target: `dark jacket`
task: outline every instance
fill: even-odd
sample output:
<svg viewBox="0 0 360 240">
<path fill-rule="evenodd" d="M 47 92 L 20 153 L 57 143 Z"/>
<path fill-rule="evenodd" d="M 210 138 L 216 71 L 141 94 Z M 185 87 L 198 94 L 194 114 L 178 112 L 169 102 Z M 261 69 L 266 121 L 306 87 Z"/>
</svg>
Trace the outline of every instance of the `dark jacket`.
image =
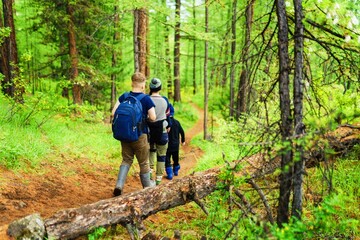
<svg viewBox="0 0 360 240">
<path fill-rule="evenodd" d="M 168 134 L 169 138 L 168 146 L 168 150 L 166 151 L 170 152 L 179 151 L 180 139 L 179 137 L 181 136 L 181 142 L 184 143 L 185 141 L 185 134 L 183 129 L 179 121 L 174 118 L 172 118 L 172 125 Z"/>
</svg>

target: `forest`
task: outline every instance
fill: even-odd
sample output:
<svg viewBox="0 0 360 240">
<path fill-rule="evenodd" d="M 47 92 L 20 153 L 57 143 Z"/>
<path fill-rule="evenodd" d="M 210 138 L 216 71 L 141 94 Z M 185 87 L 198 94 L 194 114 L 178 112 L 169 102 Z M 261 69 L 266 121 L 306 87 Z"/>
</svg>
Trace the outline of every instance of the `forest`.
<svg viewBox="0 0 360 240">
<path fill-rule="evenodd" d="M 2 0 L 0 15 L 0 210 L 3 219 L 0 223 L 0 238 L 9 237 L 11 222 L 37 212 L 44 218 L 48 233 L 38 238 L 51 239 L 83 238 L 92 239 L 228 239 L 358 239 L 360 235 L 360 177 L 360 107 L 360 0 L 246 0 L 177 0 L 173 1 L 125 0 Z M 163 86 L 161 92 L 174 105 L 176 117 L 184 127 L 187 140 L 180 153 L 182 169 L 178 178 L 150 189 L 141 189 L 137 164 L 133 164 L 128 178 L 124 197 L 112 198 L 111 193 L 121 161 L 121 149 L 118 141 L 111 137 L 111 110 L 121 94 L 131 89 L 131 77 L 134 72 L 142 72 L 148 81 L 154 78 L 161 79 Z M 84 219 L 81 231 L 71 233 L 72 227 L 59 226 L 64 235 L 51 234 L 49 222 L 61 221 L 55 218 L 69 209 L 101 208 L 103 202 L 117 207 L 125 201 L 144 215 L 119 218 L 122 212 L 103 223 Z M 167 209 L 151 201 L 161 194 L 167 194 Z M 176 193 L 185 188 L 190 191 L 185 199 L 175 199 Z"/>
</svg>

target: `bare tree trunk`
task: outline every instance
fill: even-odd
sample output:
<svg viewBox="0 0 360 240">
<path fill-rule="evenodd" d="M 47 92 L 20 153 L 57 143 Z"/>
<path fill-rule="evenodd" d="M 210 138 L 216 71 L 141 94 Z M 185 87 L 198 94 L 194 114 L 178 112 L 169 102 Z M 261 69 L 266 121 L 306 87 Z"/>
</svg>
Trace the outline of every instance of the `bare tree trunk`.
<svg viewBox="0 0 360 240">
<path fill-rule="evenodd" d="M 171 64 L 170 51 L 170 46 L 169 37 L 170 33 L 169 29 L 168 24 L 165 25 L 165 37 L 164 41 L 166 48 L 165 47 L 166 66 L 166 72 L 167 86 L 168 98 L 170 99 L 174 99 L 173 85 L 172 76 Z M 168 16 L 166 15 L 164 15 L 164 22 L 167 23 L 168 20 Z M 163 0 L 163 4 L 166 5 L 166 0 Z"/>
<path fill-rule="evenodd" d="M 230 80 L 230 117 L 234 116 L 235 102 L 235 87 L 235 76 L 236 66 L 235 61 L 236 61 L 235 57 L 236 47 L 236 32 L 237 12 L 237 0 L 233 0 L 232 11 L 233 9 L 231 28 L 232 33 L 231 36 L 232 36 L 231 41 L 231 61 Z"/>
<path fill-rule="evenodd" d="M 73 102 L 76 104 L 82 104 L 81 91 L 81 85 L 77 82 L 78 72 L 78 60 L 76 44 L 76 39 L 74 21 L 74 11 L 73 6 L 69 3 L 68 2 L 67 9 L 67 13 L 69 17 L 68 33 L 69 49 L 70 61 L 71 59 L 70 79 L 73 84 Z"/>
<path fill-rule="evenodd" d="M 8 43 L 5 38 L 2 43 L 1 41 L 0 50 L 0 73 L 2 73 L 4 77 L 1 81 L 1 88 L 3 93 L 9 96 L 13 96 L 13 88 L 9 74 L 9 60 L 7 48 L 8 48 Z M 3 18 L 2 12 L 0 12 L 0 28 L 4 27 L 3 23 L 5 22 Z M 3 5 L 3 9 L 5 9 L 5 2 L 4 0 L 2 1 Z"/>
<path fill-rule="evenodd" d="M 192 68 L 193 86 L 193 94 L 195 95 L 197 91 L 196 76 L 196 44 L 196 38 L 194 38 L 193 41 L 193 64 Z M 195 23 L 196 17 L 196 12 L 195 10 L 196 2 L 197 1 L 193 0 L 193 20 Z"/>
<path fill-rule="evenodd" d="M 4 48 L 1 53 L 2 55 L 2 70 L 4 75 L 4 79 L 2 82 L 3 92 L 7 95 L 15 99 L 16 101 L 21 102 L 23 101 L 23 95 L 25 90 L 20 81 L 20 77 L 18 63 L 18 57 L 15 28 L 13 14 L 13 8 L 14 0 L 3 0 L 4 27 L 7 27 L 11 29 L 10 36 L 5 38 L 4 44 Z"/>
<path fill-rule="evenodd" d="M 111 74 L 111 100 L 110 111 L 112 110 L 117 100 L 116 85 L 116 81 L 117 75 L 114 71 L 114 70 L 117 66 L 117 54 L 116 47 L 114 47 L 113 46 L 112 53 L 112 65 L 113 71 Z M 120 34 L 118 30 L 119 22 L 118 6 L 116 4 L 114 7 L 114 29 L 113 42 L 114 46 L 119 42 L 120 38 Z"/>
<path fill-rule="evenodd" d="M 134 57 L 135 71 L 138 71 L 142 73 L 146 76 L 148 70 L 147 69 L 147 39 L 146 41 L 147 35 L 147 19 L 146 10 L 144 9 L 135 9 L 134 14 Z"/>
<path fill-rule="evenodd" d="M 207 123 L 208 119 L 208 82 L 207 75 L 208 69 L 207 71 L 208 65 L 208 42 L 209 41 L 205 40 L 205 48 L 204 67 L 204 134 L 203 138 L 205 141 L 208 137 Z M 209 16 L 209 12 L 208 5 L 209 4 L 208 0 L 205 0 L 205 33 L 209 32 L 208 31 L 209 19 L 208 21 Z"/>
<path fill-rule="evenodd" d="M 281 134 L 283 142 L 290 141 L 289 138 L 292 134 L 292 124 L 290 108 L 289 79 L 289 73 L 290 69 L 289 65 L 288 42 L 288 27 L 285 4 L 284 0 L 276 0 L 278 23 L 278 44 L 279 66 L 279 91 L 280 99 L 281 121 Z M 290 164 L 292 160 L 292 153 L 291 149 L 284 149 L 284 152 L 281 157 L 281 170 L 280 178 L 280 188 L 278 210 L 277 221 L 280 226 L 284 223 L 288 222 L 289 216 L 289 203 L 290 199 L 292 174 L 293 170 Z"/>
<path fill-rule="evenodd" d="M 178 102 L 181 101 L 180 86 L 180 27 L 181 25 L 180 20 L 181 22 L 180 16 L 181 0 L 176 0 L 175 12 L 176 18 L 175 28 L 174 47 L 174 101 Z"/>
<path fill-rule="evenodd" d="M 252 28 L 253 14 L 254 4 L 255 0 L 249 0 L 246 10 L 245 14 L 246 18 L 246 22 L 245 35 L 244 46 L 242 56 L 242 71 L 240 75 L 240 79 L 239 83 L 237 103 L 237 110 L 236 117 L 238 118 L 242 113 L 246 113 L 247 109 L 247 103 L 249 92 L 249 75 L 250 67 L 249 60 L 250 56 L 249 54 L 249 50 L 251 43 L 251 34 Z"/>
<path fill-rule="evenodd" d="M 305 127 L 302 120 L 303 120 L 303 76 L 302 72 L 303 68 L 303 33 L 304 29 L 302 21 L 303 17 L 302 6 L 302 0 L 294 0 L 295 16 L 295 32 L 294 36 L 295 42 L 295 61 L 294 84 L 294 115 L 295 125 L 294 129 L 296 136 L 303 136 Z M 302 210 L 302 199 L 303 195 L 302 188 L 304 169 L 304 157 L 303 148 L 301 145 L 297 145 L 296 148 L 296 160 L 294 164 L 293 196 L 292 209 L 292 215 L 301 220 Z"/>
<path fill-rule="evenodd" d="M 149 26 L 149 21 L 148 12 L 149 11 L 145 10 L 145 19 L 146 27 L 145 25 L 146 30 L 145 35 L 145 41 L 146 45 L 145 60 L 146 64 L 145 69 L 145 75 L 147 78 L 150 77 L 150 64 L 149 60 L 150 52 L 150 43 L 148 38 L 150 29 Z"/>
</svg>

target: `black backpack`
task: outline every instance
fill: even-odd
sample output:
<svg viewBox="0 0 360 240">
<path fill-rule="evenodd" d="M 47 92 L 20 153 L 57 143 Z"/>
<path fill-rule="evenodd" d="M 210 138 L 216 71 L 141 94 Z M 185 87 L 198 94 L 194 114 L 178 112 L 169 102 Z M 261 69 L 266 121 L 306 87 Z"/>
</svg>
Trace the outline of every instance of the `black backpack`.
<svg viewBox="0 0 360 240">
<path fill-rule="evenodd" d="M 145 125 L 145 118 L 143 117 L 143 113 L 142 108 L 141 99 L 147 95 L 143 94 L 140 94 L 135 97 L 129 93 L 125 93 L 125 98 L 120 104 L 116 110 L 114 116 L 112 127 L 113 137 L 118 140 L 126 142 L 133 142 L 138 140 L 139 136 L 141 136 L 143 132 L 143 129 Z"/>
</svg>

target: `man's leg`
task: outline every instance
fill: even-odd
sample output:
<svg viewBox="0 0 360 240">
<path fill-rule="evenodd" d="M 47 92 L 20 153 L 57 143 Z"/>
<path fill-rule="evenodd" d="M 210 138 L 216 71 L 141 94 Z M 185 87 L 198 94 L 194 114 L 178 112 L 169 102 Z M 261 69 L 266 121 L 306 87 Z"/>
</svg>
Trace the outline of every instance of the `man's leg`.
<svg viewBox="0 0 360 240">
<path fill-rule="evenodd" d="M 132 164 L 134 156 L 134 153 L 130 143 L 121 142 L 122 154 L 122 162 L 120 166 L 117 179 L 115 188 L 113 192 L 114 197 L 115 196 L 119 196 L 123 193 L 123 189 L 126 179 L 129 170 Z"/>
<path fill-rule="evenodd" d="M 165 164 L 166 158 L 166 153 L 168 144 L 166 143 L 165 145 L 161 145 L 157 144 L 156 146 L 157 150 L 157 161 L 156 178 L 156 184 L 159 185 L 162 179 L 162 177 L 164 173 Z"/>
<path fill-rule="evenodd" d="M 148 143 L 146 134 L 143 134 L 135 144 L 134 142 L 134 149 L 136 149 L 135 154 L 139 164 L 140 170 L 140 178 L 143 188 L 150 187 L 155 185 L 151 179 L 150 178 L 149 156 L 149 143 Z"/>
</svg>

